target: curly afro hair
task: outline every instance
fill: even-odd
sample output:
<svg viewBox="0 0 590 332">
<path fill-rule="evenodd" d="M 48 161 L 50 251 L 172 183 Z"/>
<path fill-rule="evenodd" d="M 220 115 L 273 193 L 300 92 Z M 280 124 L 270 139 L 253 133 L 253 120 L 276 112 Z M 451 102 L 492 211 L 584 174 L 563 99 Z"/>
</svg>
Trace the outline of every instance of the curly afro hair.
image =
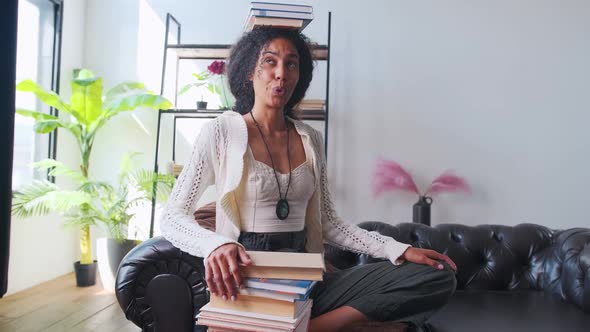
<svg viewBox="0 0 590 332">
<path fill-rule="evenodd" d="M 235 105 L 233 110 L 241 114 L 245 114 L 251 111 L 254 104 L 254 93 L 253 84 L 250 78 L 254 71 L 263 48 L 267 46 L 273 39 L 282 38 L 289 40 L 297 50 L 299 55 L 299 80 L 295 88 L 291 97 L 285 106 L 284 111 L 286 116 L 297 118 L 292 108 L 303 99 L 312 79 L 313 65 L 313 61 L 309 44 L 309 40 L 306 36 L 295 30 L 273 27 L 261 27 L 244 34 L 242 37 L 233 47 L 228 58 L 227 72 L 230 89 L 236 100 Z"/>
</svg>

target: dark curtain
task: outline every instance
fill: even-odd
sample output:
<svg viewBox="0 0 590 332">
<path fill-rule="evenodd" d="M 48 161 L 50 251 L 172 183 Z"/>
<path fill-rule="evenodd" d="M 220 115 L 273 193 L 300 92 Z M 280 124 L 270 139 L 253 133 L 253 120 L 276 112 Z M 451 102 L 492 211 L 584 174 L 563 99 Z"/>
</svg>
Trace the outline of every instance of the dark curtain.
<svg viewBox="0 0 590 332">
<path fill-rule="evenodd" d="M 12 194 L 12 179 L 14 132 L 15 100 L 16 63 L 18 0 L 4 0 L 0 14 L 0 43 L 3 47 L 0 50 L 0 154 L 0 276 L 0 297 L 6 294 L 10 239 L 11 198 Z"/>
</svg>

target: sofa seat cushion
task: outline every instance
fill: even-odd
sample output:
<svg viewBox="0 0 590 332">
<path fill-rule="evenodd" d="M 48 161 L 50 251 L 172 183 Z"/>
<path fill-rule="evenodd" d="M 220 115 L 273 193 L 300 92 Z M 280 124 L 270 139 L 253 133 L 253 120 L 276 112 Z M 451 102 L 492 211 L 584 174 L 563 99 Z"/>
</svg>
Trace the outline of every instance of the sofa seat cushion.
<svg viewBox="0 0 590 332">
<path fill-rule="evenodd" d="M 482 332 L 541 331 L 575 332 L 589 331 L 590 323 L 590 315 L 571 304 L 549 296 L 540 291 L 482 291 L 462 290 L 455 293 L 447 305 L 434 315 L 429 321 L 432 332 L 470 332 L 475 331 Z"/>
</svg>

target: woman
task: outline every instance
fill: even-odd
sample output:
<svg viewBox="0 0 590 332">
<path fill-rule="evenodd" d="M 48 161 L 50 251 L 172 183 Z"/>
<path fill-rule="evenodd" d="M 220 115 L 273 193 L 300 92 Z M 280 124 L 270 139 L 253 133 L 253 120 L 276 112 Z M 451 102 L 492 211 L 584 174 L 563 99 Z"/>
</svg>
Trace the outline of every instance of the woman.
<svg viewBox="0 0 590 332">
<path fill-rule="evenodd" d="M 292 108 L 303 98 L 312 78 L 313 62 L 306 37 L 295 31 L 275 28 L 261 28 L 244 35 L 233 48 L 228 61 L 228 74 L 231 91 L 236 98 L 235 112 L 227 112 L 219 116 L 202 130 L 194 145 L 192 156 L 180 175 L 161 220 L 161 232 L 173 245 L 190 254 L 203 258 L 206 281 L 210 292 L 227 300 L 236 300 L 237 287 L 243 287 L 243 280 L 238 272 L 238 266 L 252 263 L 245 250 L 284 250 L 304 252 L 322 252 L 324 241 L 353 252 L 362 253 L 389 260 L 381 263 L 359 266 L 343 271 L 325 274 L 324 281 L 315 288 L 311 296 L 314 300 L 310 331 L 338 331 L 354 323 L 372 320 L 405 322 L 418 326 L 446 302 L 455 289 L 454 264 L 448 257 L 434 251 L 415 248 L 374 232 L 368 232 L 353 225 L 345 224 L 336 216 L 328 189 L 325 161 L 321 134 L 295 118 Z M 195 223 L 192 215 L 197 201 L 205 189 L 214 182 L 217 190 L 216 232 L 205 230 Z"/>
</svg>

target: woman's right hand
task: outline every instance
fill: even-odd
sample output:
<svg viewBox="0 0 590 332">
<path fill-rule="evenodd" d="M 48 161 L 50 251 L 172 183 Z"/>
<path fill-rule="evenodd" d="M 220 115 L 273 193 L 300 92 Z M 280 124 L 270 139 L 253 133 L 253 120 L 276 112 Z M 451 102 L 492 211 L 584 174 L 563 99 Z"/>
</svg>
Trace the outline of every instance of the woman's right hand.
<svg viewBox="0 0 590 332">
<path fill-rule="evenodd" d="M 225 301 L 229 298 L 235 301 L 237 293 L 237 287 L 243 288 L 245 286 L 239 272 L 238 265 L 250 265 L 252 262 L 244 248 L 233 243 L 223 245 L 212 251 L 205 261 L 205 278 L 209 289 L 211 293 L 217 296 L 222 296 Z"/>
</svg>

